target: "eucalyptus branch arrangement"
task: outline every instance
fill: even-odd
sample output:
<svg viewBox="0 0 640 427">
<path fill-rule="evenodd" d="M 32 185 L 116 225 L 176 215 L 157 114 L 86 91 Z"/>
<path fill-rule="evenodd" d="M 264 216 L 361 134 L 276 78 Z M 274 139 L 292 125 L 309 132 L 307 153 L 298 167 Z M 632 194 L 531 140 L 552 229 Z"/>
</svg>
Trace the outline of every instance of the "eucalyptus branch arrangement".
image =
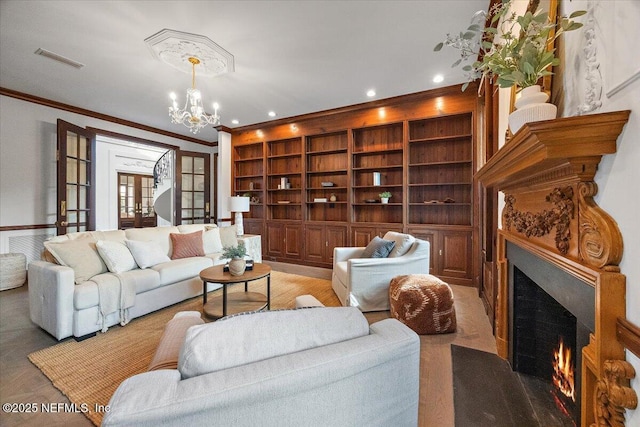
<svg viewBox="0 0 640 427">
<path fill-rule="evenodd" d="M 221 254 L 221 258 L 230 259 L 242 259 L 247 255 L 247 251 L 244 242 L 240 241 L 237 246 L 229 246 L 223 248 L 223 253 Z"/>
<path fill-rule="evenodd" d="M 439 51 L 445 46 L 460 50 L 460 57 L 451 67 L 457 66 L 471 57 L 475 58 L 474 63 L 465 65 L 462 69 L 467 73 L 468 81 L 462 87 L 463 92 L 471 81 L 489 79 L 504 88 L 516 85 L 521 88 L 535 85 L 541 77 L 552 74 L 550 67 L 560 64 L 560 59 L 556 57 L 553 43 L 562 33 L 580 28 L 583 24 L 572 19 L 584 15 L 586 11 L 575 11 L 568 17 L 559 17 L 557 23 L 550 20 L 548 12 L 539 9 L 534 13 L 527 11 L 522 17 L 510 11 L 512 0 L 503 0 L 489 11 L 491 17 L 491 26 L 484 28 L 487 12 L 479 11 L 473 15 L 470 27 L 456 35 L 447 34 L 446 39 L 435 46 L 434 51 Z"/>
</svg>

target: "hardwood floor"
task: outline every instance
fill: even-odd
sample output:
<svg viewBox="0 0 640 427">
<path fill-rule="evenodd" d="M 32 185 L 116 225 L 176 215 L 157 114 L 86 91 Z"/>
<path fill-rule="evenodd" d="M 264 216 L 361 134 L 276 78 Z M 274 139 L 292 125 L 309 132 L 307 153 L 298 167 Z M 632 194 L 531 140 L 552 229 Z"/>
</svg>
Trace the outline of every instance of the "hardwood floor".
<svg viewBox="0 0 640 427">
<path fill-rule="evenodd" d="M 454 334 L 421 336 L 420 394 L 419 427 L 441 427 L 454 426 L 453 384 L 450 345 L 454 344 L 494 353 L 496 349 L 489 322 L 475 288 L 452 286 L 455 298 L 458 329 Z M 69 403 L 68 399 L 52 386 L 48 379 L 28 360 L 27 355 L 37 350 L 56 344 L 56 340 L 31 322 L 29 317 L 27 284 L 20 288 L 0 292 L 0 403 Z M 38 404 L 38 413 L 12 413 L 0 412 L 0 426 L 8 427 L 30 425 L 63 426 L 92 426 L 91 422 L 80 413 L 68 413 L 61 407 L 60 412 L 43 414 Z M 286 272 L 330 279 L 330 271 L 286 264 L 274 263 L 272 268 Z M 388 317 L 388 312 L 366 313 L 369 323 Z"/>
</svg>

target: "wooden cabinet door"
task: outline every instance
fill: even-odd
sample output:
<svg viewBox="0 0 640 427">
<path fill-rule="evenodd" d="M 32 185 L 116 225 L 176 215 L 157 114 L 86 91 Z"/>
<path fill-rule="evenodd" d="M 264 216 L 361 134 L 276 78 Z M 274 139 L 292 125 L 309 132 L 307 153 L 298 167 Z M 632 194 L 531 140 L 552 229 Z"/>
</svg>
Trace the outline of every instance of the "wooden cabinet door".
<svg viewBox="0 0 640 427">
<path fill-rule="evenodd" d="M 266 226 L 266 252 L 268 256 L 273 257 L 284 257 L 284 227 L 282 223 L 271 222 L 267 221 Z"/>
<path fill-rule="evenodd" d="M 326 245 L 327 243 L 325 234 L 325 227 L 321 225 L 307 225 L 305 228 L 305 260 L 313 262 L 325 262 Z"/>
<path fill-rule="evenodd" d="M 333 263 L 333 253 L 335 247 L 343 247 L 347 246 L 347 231 L 345 226 L 326 226 L 325 239 L 325 252 L 324 261 L 328 263 Z M 308 244 L 308 240 L 304 243 Z"/>
<path fill-rule="evenodd" d="M 248 219 L 245 218 L 243 222 L 244 226 L 244 229 L 246 234 L 257 235 L 263 235 L 264 230 L 263 229 L 263 222 L 262 220 L 258 220 Z"/>
<path fill-rule="evenodd" d="M 471 259 L 471 249 L 472 245 L 470 232 L 442 231 L 440 242 L 440 274 L 447 277 L 464 278 L 472 278 Z"/>
<path fill-rule="evenodd" d="M 360 226 L 356 227 L 351 227 L 351 242 L 350 246 L 357 247 L 364 247 L 377 235 L 377 231 L 375 227 L 365 227 Z"/>
<path fill-rule="evenodd" d="M 284 224 L 284 253 L 285 257 L 290 258 L 300 259 L 302 255 L 303 251 L 302 236 L 302 229 L 301 225 L 297 224 Z"/>
</svg>

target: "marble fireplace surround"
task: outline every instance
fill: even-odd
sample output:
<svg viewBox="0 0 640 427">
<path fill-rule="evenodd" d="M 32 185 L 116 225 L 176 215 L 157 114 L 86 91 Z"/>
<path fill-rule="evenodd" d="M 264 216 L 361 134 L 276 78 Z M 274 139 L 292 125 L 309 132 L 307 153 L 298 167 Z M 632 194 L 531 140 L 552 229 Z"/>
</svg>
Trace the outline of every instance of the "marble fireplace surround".
<svg viewBox="0 0 640 427">
<path fill-rule="evenodd" d="M 615 153 L 617 139 L 629 117 L 630 111 L 615 112 L 557 119 L 526 124 L 479 170 L 475 177 L 487 191 L 502 191 L 505 195 L 505 207 L 502 213 L 502 226 L 497 235 L 497 293 L 495 331 L 498 354 L 505 359 L 509 358 L 510 339 L 509 274 L 510 263 L 507 254 L 507 246 L 520 248 L 592 288 L 593 298 L 588 308 L 592 313 L 593 327 L 587 345 L 582 347 L 582 367 L 575 367 L 580 375 L 581 391 L 580 426 L 608 426 L 610 420 L 602 415 L 607 413 L 623 423 L 625 407 L 632 408 L 637 400 L 636 392 L 629 387 L 629 379 L 634 376 L 633 367 L 625 361 L 625 347 L 616 337 L 617 323 L 625 319 L 625 277 L 618 266 L 623 254 L 623 240 L 615 221 L 592 200 L 598 191 L 594 178 L 602 155 Z"/>
</svg>

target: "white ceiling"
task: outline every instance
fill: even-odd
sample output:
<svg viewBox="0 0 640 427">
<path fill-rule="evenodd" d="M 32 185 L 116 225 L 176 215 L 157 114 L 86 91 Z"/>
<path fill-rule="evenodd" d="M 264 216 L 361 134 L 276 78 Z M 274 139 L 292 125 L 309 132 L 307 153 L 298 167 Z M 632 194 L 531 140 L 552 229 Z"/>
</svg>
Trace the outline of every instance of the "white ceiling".
<svg viewBox="0 0 640 427">
<path fill-rule="evenodd" d="M 276 119 L 367 102 L 366 90 L 374 88 L 381 99 L 464 82 L 462 70 L 450 66 L 457 58 L 455 50 L 433 52 L 433 47 L 448 33 L 465 29 L 475 11 L 488 9 L 489 0 L 357 1 L 36 1 L 0 0 L 0 86 L 173 132 L 192 136 L 184 126 L 170 123 L 168 115 L 169 92 L 175 91 L 182 103 L 191 78 L 154 58 L 143 40 L 165 28 L 204 35 L 235 56 L 235 73 L 196 80 L 206 106 L 217 100 L 221 107 L 222 124 L 230 128 L 274 120 L 266 115 L 271 109 L 277 113 Z M 87 65 L 79 70 L 33 53 L 40 47 Z M 200 132 L 196 137 L 209 141 L 217 140 L 216 131 L 210 128 Z M 442 83 L 434 84 L 431 79 L 440 72 L 446 77 Z M 238 125 L 232 124 L 231 119 L 240 120 Z"/>
</svg>

